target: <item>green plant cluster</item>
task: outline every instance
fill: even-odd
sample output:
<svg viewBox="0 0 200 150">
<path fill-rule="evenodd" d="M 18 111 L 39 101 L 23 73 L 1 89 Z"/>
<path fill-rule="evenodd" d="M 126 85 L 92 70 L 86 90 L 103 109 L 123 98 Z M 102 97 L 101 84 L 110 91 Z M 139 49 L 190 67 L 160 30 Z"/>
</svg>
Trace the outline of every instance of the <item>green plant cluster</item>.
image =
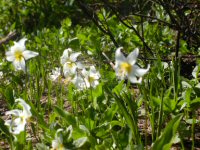
<svg viewBox="0 0 200 150">
<path fill-rule="evenodd" d="M 176 18 L 177 10 L 167 13 L 165 6 L 170 8 L 172 1 L 158 1 L 154 2 L 148 1 L 134 4 L 130 0 L 124 0 L 120 3 L 114 0 L 101 2 L 88 0 L 84 2 L 71 0 L 0 0 L 0 51 L 0 149 L 30 149 L 47 150 L 53 147 L 52 142 L 56 140 L 62 143 L 62 149 L 98 150 L 109 149 L 130 150 L 134 149 L 139 150 L 147 149 L 160 150 L 167 150 L 174 146 L 183 149 L 194 149 L 200 147 L 196 137 L 200 131 L 198 111 L 200 106 L 200 91 L 198 55 L 200 49 L 195 41 L 188 41 L 189 33 L 175 28 L 174 22 L 170 14 Z M 64 80 L 64 73 L 62 69 L 59 79 L 55 81 L 51 80 L 50 75 L 53 69 L 61 66 L 60 58 L 66 48 L 71 48 L 76 52 L 83 53 L 78 59 L 83 62 L 85 66 L 95 65 L 101 76 L 99 83 L 96 87 L 79 91 L 73 83 L 66 84 Z M 150 70 L 142 79 L 142 84 L 133 84 L 127 79 L 121 81 L 116 77 L 115 70 L 110 64 L 115 63 L 115 51 L 119 46 L 123 46 L 123 52 L 126 56 L 136 48 L 140 50 L 137 65 L 143 68 L 150 64 Z M 6 117 L 5 112 L 16 108 L 15 99 L 21 97 L 31 108 L 32 116 L 24 131 L 17 135 L 13 135 L 5 124 Z M 16 71 L 12 63 L 6 60 L 6 53 L 14 43 L 24 37 L 27 37 L 26 49 L 38 52 L 38 56 L 26 62 L 27 72 Z M 12 32 L 17 32 L 16 36 L 10 39 L 7 35 Z M 188 63 L 191 71 L 185 75 L 186 67 Z M 192 13 L 185 9 L 185 15 L 189 17 Z M 143 15 L 134 15 L 131 8 L 135 8 L 135 13 Z M 191 60 L 195 65 L 190 64 Z M 176 20 L 181 22 L 181 18 Z"/>
</svg>

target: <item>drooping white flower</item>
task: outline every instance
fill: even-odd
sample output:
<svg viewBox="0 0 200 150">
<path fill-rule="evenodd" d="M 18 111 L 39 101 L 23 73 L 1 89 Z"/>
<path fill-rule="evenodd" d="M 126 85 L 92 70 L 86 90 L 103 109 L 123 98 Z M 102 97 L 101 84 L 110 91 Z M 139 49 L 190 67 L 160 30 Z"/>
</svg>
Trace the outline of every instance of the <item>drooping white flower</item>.
<svg viewBox="0 0 200 150">
<path fill-rule="evenodd" d="M 136 61 L 139 54 L 139 49 L 136 49 L 129 54 L 127 58 L 125 57 L 121 51 L 122 47 L 121 47 L 117 49 L 115 55 L 115 69 L 117 77 L 121 79 L 125 79 L 127 77 L 130 81 L 132 83 L 141 83 L 142 81 L 142 76 L 143 76 L 149 71 L 150 65 L 148 65 L 147 69 L 141 69 L 137 64 L 136 66 Z"/>
<path fill-rule="evenodd" d="M 100 75 L 98 71 L 95 70 L 97 69 L 93 66 L 90 66 L 90 70 L 88 71 L 87 72 L 84 68 L 82 71 L 82 75 L 84 76 L 84 80 L 87 88 L 91 87 L 95 88 L 99 83 L 99 81 L 98 81 L 100 77 Z"/>
<path fill-rule="evenodd" d="M 62 134 L 60 134 L 58 133 L 64 130 L 62 129 L 58 129 L 56 133 L 55 138 L 52 142 L 52 149 L 50 150 L 65 150 L 65 148 L 63 144 L 63 139 Z"/>
<path fill-rule="evenodd" d="M 8 111 L 4 114 L 8 115 L 12 115 L 15 116 L 10 119 L 12 120 L 7 120 L 5 121 L 5 125 L 9 126 L 9 130 L 12 134 L 16 134 L 15 135 L 20 133 L 20 132 L 24 131 L 25 127 L 26 124 L 28 119 L 32 116 L 32 114 L 30 110 L 31 109 L 29 105 L 25 103 L 25 101 L 23 99 L 19 98 L 14 101 L 18 103 L 18 104 L 22 106 L 23 110 L 16 109 L 9 111 Z"/>
<path fill-rule="evenodd" d="M 54 81 L 60 76 L 61 76 L 61 68 L 56 67 L 56 68 L 52 70 L 52 74 L 50 74 L 50 78 L 53 82 Z"/>
<path fill-rule="evenodd" d="M 60 59 L 60 61 L 63 66 L 63 72 L 65 77 L 72 75 L 74 75 L 76 72 L 77 68 L 78 68 L 82 65 L 78 62 L 77 61 L 77 57 L 82 53 L 78 52 L 72 53 L 72 49 L 71 48 L 67 48 L 69 49 L 64 50 L 63 54 Z"/>
<path fill-rule="evenodd" d="M 16 70 L 21 70 L 25 71 L 25 60 L 27 60 L 38 55 L 38 54 L 39 53 L 28 50 L 26 50 L 25 44 L 26 38 L 24 38 L 17 42 L 14 42 L 14 44 L 10 49 L 10 50 L 6 52 L 6 57 L 7 61 L 8 61 L 12 62 Z"/>
</svg>

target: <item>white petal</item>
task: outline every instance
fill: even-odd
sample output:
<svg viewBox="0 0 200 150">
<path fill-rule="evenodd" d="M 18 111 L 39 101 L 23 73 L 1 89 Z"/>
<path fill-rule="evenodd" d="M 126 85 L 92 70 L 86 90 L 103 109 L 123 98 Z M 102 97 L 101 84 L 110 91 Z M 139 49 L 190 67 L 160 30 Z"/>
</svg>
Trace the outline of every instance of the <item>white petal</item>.
<svg viewBox="0 0 200 150">
<path fill-rule="evenodd" d="M 24 59 L 27 60 L 38 55 L 39 55 L 39 53 L 28 50 L 25 50 L 23 53 Z"/>
<path fill-rule="evenodd" d="M 123 63 L 121 62 L 126 62 L 127 61 L 126 58 L 121 51 L 122 47 L 121 47 L 117 49 L 115 53 L 115 65 L 118 66 L 118 64 Z"/>
<path fill-rule="evenodd" d="M 68 75 L 72 75 L 76 73 L 77 67 L 74 63 L 73 66 L 69 67 L 69 64 L 67 63 L 65 63 L 63 67 L 63 70 L 65 77 L 70 76 Z M 67 75 L 65 75 L 65 74 L 66 74 Z"/>
<path fill-rule="evenodd" d="M 10 61 L 11 62 L 15 60 L 15 56 L 14 55 L 11 51 L 7 51 L 6 53 L 6 57 L 7 61 Z"/>
<path fill-rule="evenodd" d="M 15 102 L 19 102 L 19 103 L 23 108 L 23 115 L 27 118 L 31 117 L 32 115 L 30 111 L 31 107 L 26 103 L 25 102 L 23 99 L 19 98 L 15 100 Z"/>
<path fill-rule="evenodd" d="M 22 39 L 18 41 L 18 44 L 22 46 L 22 48 L 23 46 L 25 50 L 25 43 L 27 39 L 26 38 L 22 38 Z"/>
<path fill-rule="evenodd" d="M 82 90 L 86 88 L 86 86 L 85 82 L 82 77 L 76 75 L 73 79 L 72 82 L 77 88 L 77 89 Z"/>
<path fill-rule="evenodd" d="M 147 69 L 142 69 L 140 68 L 136 65 L 134 65 L 132 69 L 132 70 L 131 74 L 135 74 L 137 77 L 141 77 L 145 75 L 149 70 L 150 69 L 150 65 L 148 65 Z"/>
<path fill-rule="evenodd" d="M 52 147 L 53 149 L 57 149 L 59 146 L 59 141 L 56 139 L 52 141 Z"/>
<path fill-rule="evenodd" d="M 6 120 L 4 124 L 4 125 L 9 126 L 11 126 L 13 121 L 11 120 Z"/>
<path fill-rule="evenodd" d="M 73 63 L 74 62 L 78 59 L 76 58 L 82 53 L 79 52 L 75 52 L 77 53 L 73 53 L 70 55 L 70 59 Z"/>
<path fill-rule="evenodd" d="M 15 42 L 15 43 L 10 49 L 10 50 L 13 54 L 15 51 L 25 51 L 26 50 L 25 46 L 20 45 L 20 44 Z"/>
<path fill-rule="evenodd" d="M 84 67 L 84 65 L 80 62 L 76 62 L 77 68 L 79 69 L 83 69 Z"/>
<path fill-rule="evenodd" d="M 192 76 L 195 78 L 197 78 L 197 74 L 198 70 L 199 67 L 197 66 L 193 69 L 192 74 Z"/>
<path fill-rule="evenodd" d="M 137 48 L 129 54 L 127 58 L 127 61 L 130 63 L 128 64 L 134 65 L 136 62 L 137 58 L 139 54 L 139 49 Z"/>
<path fill-rule="evenodd" d="M 131 83 L 141 83 L 142 82 L 142 78 L 139 78 L 139 80 L 135 77 L 137 76 L 128 76 L 128 80 L 129 79 Z"/>
<path fill-rule="evenodd" d="M 6 110 L 5 115 L 11 115 L 18 116 L 23 112 L 21 110 L 15 109 L 13 110 L 7 111 Z"/>
<path fill-rule="evenodd" d="M 72 50 L 71 48 L 67 48 L 69 49 L 65 49 L 62 56 L 61 55 L 60 61 L 63 66 L 64 64 L 67 60 L 69 57 L 69 52 L 73 51 Z"/>
<path fill-rule="evenodd" d="M 14 129 L 13 134 L 18 134 L 23 131 L 24 131 L 26 122 L 25 123 L 19 124 L 15 127 L 12 129 Z"/>
<path fill-rule="evenodd" d="M 88 77 L 89 73 L 90 72 L 86 71 L 85 67 L 81 72 L 84 77 Z"/>
<path fill-rule="evenodd" d="M 16 70 L 21 70 L 25 71 L 25 60 L 23 58 L 21 61 L 15 60 L 14 59 L 13 64 Z"/>
<path fill-rule="evenodd" d="M 96 74 L 95 73 L 97 72 L 95 66 L 90 66 L 90 73 Z"/>
<path fill-rule="evenodd" d="M 94 88 L 99 84 L 99 81 L 97 80 L 95 80 L 92 84 L 91 86 Z"/>
<path fill-rule="evenodd" d="M 27 40 L 27 38 L 23 38 L 21 39 L 17 42 L 21 45 L 25 45 L 25 43 Z"/>
</svg>

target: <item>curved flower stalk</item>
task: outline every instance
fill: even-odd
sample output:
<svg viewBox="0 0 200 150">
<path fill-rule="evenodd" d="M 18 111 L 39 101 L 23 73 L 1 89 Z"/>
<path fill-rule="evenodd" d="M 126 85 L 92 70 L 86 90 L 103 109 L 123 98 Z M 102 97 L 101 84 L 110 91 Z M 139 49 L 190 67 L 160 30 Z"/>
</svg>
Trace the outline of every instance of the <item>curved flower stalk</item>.
<svg viewBox="0 0 200 150">
<path fill-rule="evenodd" d="M 82 70 L 82 74 L 84 77 L 85 84 L 87 88 L 93 87 L 94 89 L 99 83 L 99 81 L 98 81 L 100 77 L 100 74 L 97 70 L 96 72 L 96 68 L 94 66 L 90 66 L 90 70 L 88 71 L 87 71 L 84 69 Z"/>
<path fill-rule="evenodd" d="M 67 48 L 69 49 L 64 50 L 63 54 L 60 59 L 60 61 L 63 66 L 63 72 L 65 77 L 67 77 L 75 74 L 78 67 L 79 69 L 81 66 L 80 62 L 77 62 L 77 57 L 82 53 L 78 52 L 72 53 L 72 49 L 71 48 Z"/>
<path fill-rule="evenodd" d="M 38 52 L 29 51 L 31 50 L 26 50 L 25 44 L 26 38 L 24 38 L 17 42 L 14 42 L 14 44 L 10 49 L 10 50 L 6 52 L 6 57 L 7 61 L 8 61 L 12 62 L 15 68 L 15 70 L 21 70 L 25 71 L 25 60 L 27 60 L 40 54 L 36 53 Z"/>
<path fill-rule="evenodd" d="M 23 110 L 16 109 L 9 111 L 6 112 L 5 115 L 10 115 L 15 116 L 10 119 L 12 120 L 7 120 L 5 121 L 5 125 L 9 126 L 9 131 L 13 134 L 15 135 L 20 133 L 20 132 L 24 131 L 25 127 L 26 124 L 28 119 L 32 116 L 32 114 L 30 110 L 31 109 L 29 105 L 25 103 L 25 101 L 23 99 L 19 98 L 14 101 L 18 103 L 18 104 L 22 106 Z"/>
<path fill-rule="evenodd" d="M 129 79 L 131 83 L 141 83 L 142 81 L 142 77 L 149 71 L 150 65 L 148 65 L 147 69 L 141 69 L 137 64 L 136 66 L 136 61 L 139 54 L 139 49 L 136 49 L 129 54 L 127 58 L 125 57 L 121 51 L 122 47 L 121 47 L 117 49 L 115 53 L 115 69 L 117 77 L 121 79 L 121 80 L 127 78 Z"/>
</svg>

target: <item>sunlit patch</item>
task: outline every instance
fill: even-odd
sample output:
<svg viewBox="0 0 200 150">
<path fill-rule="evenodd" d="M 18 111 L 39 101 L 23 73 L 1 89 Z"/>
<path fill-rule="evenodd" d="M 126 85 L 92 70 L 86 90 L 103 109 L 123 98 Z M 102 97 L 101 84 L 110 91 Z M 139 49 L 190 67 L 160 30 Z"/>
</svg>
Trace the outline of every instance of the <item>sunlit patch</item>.
<svg viewBox="0 0 200 150">
<path fill-rule="evenodd" d="M 17 61 L 21 61 L 23 58 L 23 56 L 22 51 L 18 50 L 16 52 L 15 50 L 14 56 L 15 54 L 15 58 Z"/>
</svg>

